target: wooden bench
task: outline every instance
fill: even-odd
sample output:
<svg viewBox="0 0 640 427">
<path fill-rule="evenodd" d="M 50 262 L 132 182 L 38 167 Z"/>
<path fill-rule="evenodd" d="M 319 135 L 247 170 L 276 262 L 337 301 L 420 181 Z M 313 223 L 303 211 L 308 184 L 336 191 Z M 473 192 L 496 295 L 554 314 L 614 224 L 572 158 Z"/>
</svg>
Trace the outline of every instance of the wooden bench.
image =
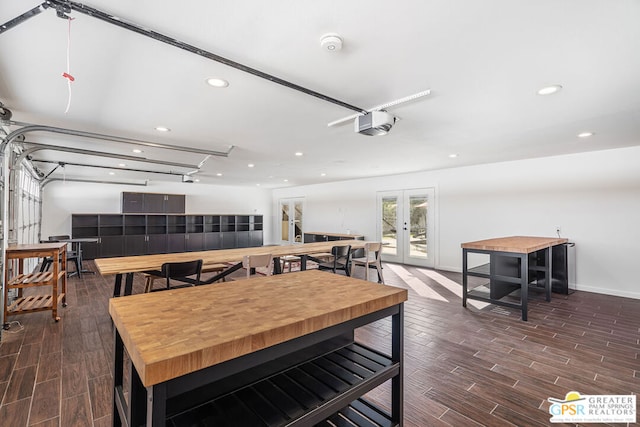
<svg viewBox="0 0 640 427">
<path fill-rule="evenodd" d="M 200 273 L 213 273 L 211 272 L 219 273 L 229 267 L 229 264 L 219 263 L 214 264 L 203 265 Z M 142 273 L 145 280 L 145 284 L 144 293 L 150 292 L 153 287 L 153 284 L 156 279 L 162 279 L 162 277 L 154 274 L 148 273 Z M 224 276 L 221 281 L 226 281 Z"/>
</svg>

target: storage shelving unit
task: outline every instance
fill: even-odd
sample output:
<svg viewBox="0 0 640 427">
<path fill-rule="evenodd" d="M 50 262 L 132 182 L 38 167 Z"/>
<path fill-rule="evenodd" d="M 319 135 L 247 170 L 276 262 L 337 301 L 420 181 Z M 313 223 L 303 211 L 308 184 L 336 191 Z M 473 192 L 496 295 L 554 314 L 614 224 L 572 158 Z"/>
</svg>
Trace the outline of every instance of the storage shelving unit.
<svg viewBox="0 0 640 427">
<path fill-rule="evenodd" d="M 172 214 L 137 214 L 72 214 L 72 237 L 97 237 L 99 242 L 83 244 L 83 254 L 85 259 L 178 252 L 263 246 L 263 215 Z"/>
<path fill-rule="evenodd" d="M 12 315 L 51 310 L 54 321 L 59 321 L 58 310 L 58 305 L 66 306 L 66 252 L 67 242 L 53 242 L 38 244 L 22 244 L 7 247 L 5 253 L 5 277 L 4 298 L 5 304 L 3 325 L 7 325 L 7 316 Z M 24 260 L 28 258 L 42 258 L 49 257 L 54 260 L 51 271 L 29 273 L 24 271 Z M 17 290 L 18 296 L 15 300 L 9 301 L 8 292 L 13 289 Z M 24 291 L 28 288 L 37 288 L 42 293 L 25 295 Z M 57 283 L 61 283 L 60 290 Z"/>
</svg>

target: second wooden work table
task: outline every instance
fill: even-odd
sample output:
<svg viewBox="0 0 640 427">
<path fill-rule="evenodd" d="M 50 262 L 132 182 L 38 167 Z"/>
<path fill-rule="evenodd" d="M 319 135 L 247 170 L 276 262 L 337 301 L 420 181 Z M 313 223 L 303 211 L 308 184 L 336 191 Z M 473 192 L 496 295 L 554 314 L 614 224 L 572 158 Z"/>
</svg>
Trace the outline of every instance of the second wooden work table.
<svg viewBox="0 0 640 427">
<path fill-rule="evenodd" d="M 342 246 L 351 245 L 352 250 L 364 248 L 366 241 L 362 240 L 345 240 L 339 241 L 321 242 L 287 245 L 229 249 L 150 255 L 95 259 L 95 263 L 101 275 L 115 274 L 114 297 L 121 296 L 121 290 L 122 274 L 126 275 L 124 295 L 130 295 L 132 291 L 133 273 L 155 270 L 160 270 L 163 263 L 172 262 L 189 261 L 199 259 L 203 259 L 203 265 L 229 263 L 235 264 L 220 274 L 214 276 L 203 283 L 212 283 L 229 274 L 241 268 L 242 260 L 245 255 L 251 255 L 272 254 L 275 260 L 274 269 L 279 273 L 280 265 L 278 258 L 292 255 L 301 257 L 301 270 L 306 270 L 306 262 L 308 258 L 313 259 L 313 254 L 330 253 L 332 247 L 337 245 Z"/>
</svg>

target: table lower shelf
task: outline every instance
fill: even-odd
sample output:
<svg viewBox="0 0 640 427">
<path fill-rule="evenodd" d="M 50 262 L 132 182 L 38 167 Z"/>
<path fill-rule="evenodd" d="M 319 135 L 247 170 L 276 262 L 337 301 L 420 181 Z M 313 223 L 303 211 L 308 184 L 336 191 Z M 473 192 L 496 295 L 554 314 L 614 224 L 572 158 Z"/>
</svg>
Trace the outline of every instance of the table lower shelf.
<svg viewBox="0 0 640 427">
<path fill-rule="evenodd" d="M 237 426 L 241 425 L 264 426 L 318 425 L 323 426 L 339 425 L 374 426 L 391 427 L 398 424 L 391 421 L 389 413 L 358 397 L 399 373 L 399 366 L 387 356 L 357 344 L 352 344 L 325 355 L 289 369 L 240 389 L 216 398 L 186 411 L 168 416 L 167 426 L 175 427 L 190 426 Z M 326 414 L 321 418 L 316 418 L 321 412 Z M 334 408 L 330 413 L 326 413 L 328 408 Z M 352 424 L 346 423 L 347 418 Z"/>
<path fill-rule="evenodd" d="M 11 303 L 7 308 L 7 313 L 13 315 L 33 312 L 51 310 L 52 308 L 52 295 L 48 294 L 46 295 L 32 295 L 18 298 Z M 57 301 L 58 305 L 61 305 L 63 300 L 64 300 L 65 294 L 58 294 Z"/>
</svg>

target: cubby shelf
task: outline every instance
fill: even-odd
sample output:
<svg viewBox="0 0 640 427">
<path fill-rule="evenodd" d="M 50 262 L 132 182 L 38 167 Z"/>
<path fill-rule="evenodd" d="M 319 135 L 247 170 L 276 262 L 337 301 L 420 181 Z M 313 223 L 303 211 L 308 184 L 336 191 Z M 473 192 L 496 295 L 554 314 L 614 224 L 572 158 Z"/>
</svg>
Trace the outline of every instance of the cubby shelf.
<svg viewBox="0 0 640 427">
<path fill-rule="evenodd" d="M 98 237 L 98 243 L 87 243 L 83 245 L 83 254 L 85 259 L 178 252 L 263 246 L 263 215 L 178 214 L 123 214 L 72 214 L 72 237 Z"/>
</svg>

